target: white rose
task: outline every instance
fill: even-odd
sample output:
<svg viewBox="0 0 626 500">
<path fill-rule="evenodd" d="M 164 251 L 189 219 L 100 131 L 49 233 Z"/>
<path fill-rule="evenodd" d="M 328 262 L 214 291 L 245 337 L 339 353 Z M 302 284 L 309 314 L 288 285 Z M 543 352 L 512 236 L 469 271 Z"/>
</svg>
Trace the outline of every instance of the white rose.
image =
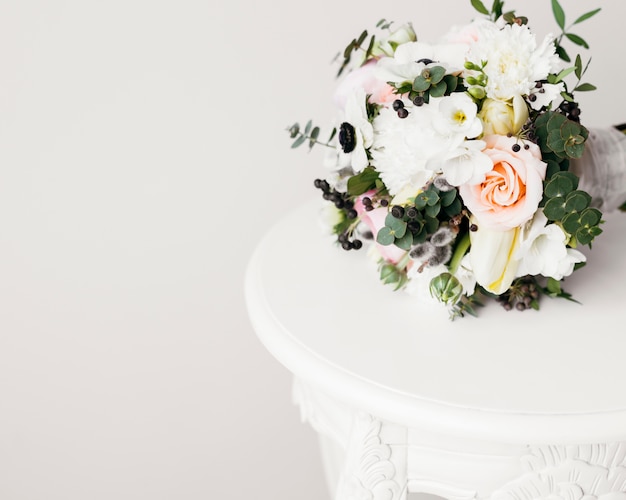
<svg viewBox="0 0 626 500">
<path fill-rule="evenodd" d="M 517 95 L 510 101 L 495 100 L 489 98 L 484 101 L 481 109 L 478 115 L 483 123 L 484 135 L 490 135 L 496 134 L 498 135 L 517 134 L 529 118 L 528 108 L 524 100 L 521 96 Z"/>
</svg>

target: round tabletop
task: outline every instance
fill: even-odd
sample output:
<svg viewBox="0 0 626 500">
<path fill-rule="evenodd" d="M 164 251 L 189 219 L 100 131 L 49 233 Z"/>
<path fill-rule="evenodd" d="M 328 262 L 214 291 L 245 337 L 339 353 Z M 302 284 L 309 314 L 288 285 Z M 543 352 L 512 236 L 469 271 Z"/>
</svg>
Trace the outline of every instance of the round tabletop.
<svg viewBox="0 0 626 500">
<path fill-rule="evenodd" d="M 626 267 L 623 256 L 626 245 L 626 213 L 605 214 L 604 232 L 590 248 L 581 249 L 588 257 L 588 264 L 564 280 L 563 286 L 578 302 L 542 297 L 540 311 L 506 311 L 493 301 L 478 309 L 478 318 L 469 316 L 451 321 L 445 309 L 419 303 L 416 298 L 379 282 L 376 264 L 363 252 L 345 251 L 334 245 L 317 224 L 322 201 L 314 200 L 289 213 L 269 231 L 254 252 L 246 273 L 246 297 L 250 318 L 261 342 L 294 375 L 310 382 L 348 404 L 399 424 L 451 435 L 526 444 L 598 443 L 626 440 L 626 331 L 622 317 L 626 302 Z"/>
</svg>

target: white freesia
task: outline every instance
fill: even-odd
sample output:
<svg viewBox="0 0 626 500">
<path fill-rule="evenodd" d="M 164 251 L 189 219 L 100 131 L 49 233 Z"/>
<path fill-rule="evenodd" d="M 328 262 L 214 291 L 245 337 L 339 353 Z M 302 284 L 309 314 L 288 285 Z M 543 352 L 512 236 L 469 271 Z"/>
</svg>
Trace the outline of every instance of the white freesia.
<svg viewBox="0 0 626 500">
<path fill-rule="evenodd" d="M 369 163 L 367 149 L 372 146 L 374 133 L 373 127 L 368 119 L 366 107 L 366 96 L 363 88 L 356 88 L 348 97 L 345 107 L 345 113 L 341 124 L 346 123 L 354 129 L 354 144 L 352 149 L 346 148 L 341 143 L 341 134 L 338 134 L 337 141 L 337 146 L 334 152 L 328 155 L 325 160 L 326 165 L 334 170 L 340 170 L 347 167 L 351 167 L 355 173 L 361 172 Z"/>
<path fill-rule="evenodd" d="M 532 275 L 541 275 L 559 280 L 573 272 L 575 264 L 586 261 L 586 256 L 579 251 L 566 246 L 568 238 L 562 229 L 556 224 L 547 224 L 548 220 L 541 209 L 536 214 L 532 222 L 522 230 L 521 241 L 515 257 L 520 260 L 517 276 Z"/>
<path fill-rule="evenodd" d="M 432 177 L 435 173 L 427 166 L 428 162 L 433 156 L 449 149 L 450 145 L 449 139 L 438 134 L 433 127 L 433 120 L 438 110 L 431 105 L 413 106 L 409 101 L 405 101 L 405 106 L 409 115 L 403 119 L 399 118 L 394 110 L 390 108 L 383 108 L 374 121 L 374 143 L 371 149 L 372 164 L 380 174 L 381 178 L 391 195 L 395 195 L 401 192 L 412 192 L 416 194 Z"/>
<path fill-rule="evenodd" d="M 509 289 L 513 280 L 517 275 L 519 261 L 514 258 L 519 244 L 519 227 L 504 231 L 492 229 L 478 225 L 477 231 L 470 231 L 470 237 L 471 245 L 469 254 L 471 267 L 477 282 L 485 289 L 495 294 L 500 295 Z M 473 216 L 471 222 L 477 222 Z"/>
<path fill-rule="evenodd" d="M 471 140 L 465 141 L 458 147 L 450 150 L 444 151 L 432 158 L 428 163 L 428 168 L 433 170 L 442 172 L 447 182 L 453 186 L 459 186 L 466 183 L 477 184 L 483 181 L 486 173 L 492 170 L 493 166 L 492 160 L 481 151 L 486 147 L 486 142 L 479 140 Z"/>
<path fill-rule="evenodd" d="M 535 86 L 537 81 L 546 79 L 548 74 L 559 71 L 559 59 L 555 52 L 553 36 L 549 35 L 538 45 L 535 36 L 527 25 L 507 24 L 501 29 L 483 29 L 480 38 L 469 49 L 468 60 L 478 65 L 483 61 L 487 62 L 484 71 L 488 78 L 486 86 L 487 97 L 506 101 L 517 95 L 528 95 Z"/>
<path fill-rule="evenodd" d="M 457 136 L 461 140 L 466 138 L 471 139 L 480 135 L 484 129 L 480 119 L 477 115 L 478 111 L 477 106 L 473 100 L 469 95 L 463 92 L 457 92 L 448 96 L 439 98 L 431 99 L 429 106 L 436 106 L 438 111 L 433 122 L 433 125 L 437 132 L 445 136 Z"/>
</svg>

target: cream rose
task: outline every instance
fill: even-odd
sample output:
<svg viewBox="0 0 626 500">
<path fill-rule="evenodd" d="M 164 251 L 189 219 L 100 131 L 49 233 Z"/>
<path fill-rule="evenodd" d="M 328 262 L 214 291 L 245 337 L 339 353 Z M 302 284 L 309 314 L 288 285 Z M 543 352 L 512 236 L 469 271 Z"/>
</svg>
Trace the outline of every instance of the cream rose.
<svg viewBox="0 0 626 500">
<path fill-rule="evenodd" d="M 483 138 L 486 144 L 483 153 L 490 157 L 494 168 L 485 175 L 484 180 L 476 185 L 464 184 L 459 187 L 459 192 L 464 202 L 479 224 L 492 229 L 505 231 L 520 226 L 533 217 L 543 196 L 543 181 L 545 177 L 547 164 L 541 160 L 540 149 L 536 144 L 513 137 L 490 135 Z"/>
<path fill-rule="evenodd" d="M 517 134 L 528 119 L 529 115 L 528 108 L 524 100 L 521 96 L 516 96 L 510 101 L 505 101 L 490 99 L 485 100 L 478 115 L 483 123 L 484 134 L 487 135 L 497 134 L 502 135 L 507 135 L 508 133 Z"/>
</svg>

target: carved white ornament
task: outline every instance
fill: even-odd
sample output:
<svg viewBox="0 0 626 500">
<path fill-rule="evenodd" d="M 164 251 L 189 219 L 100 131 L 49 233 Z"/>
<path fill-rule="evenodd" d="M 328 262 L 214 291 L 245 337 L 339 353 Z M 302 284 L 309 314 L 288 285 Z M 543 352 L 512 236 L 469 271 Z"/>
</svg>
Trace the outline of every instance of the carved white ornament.
<svg viewBox="0 0 626 500">
<path fill-rule="evenodd" d="M 626 500 L 626 443 L 571 446 L 548 446 L 535 448 L 523 459 L 529 471 L 519 478 L 507 484 L 501 489 L 493 493 L 490 500 L 531 500 L 538 499 L 561 500 Z"/>
<path fill-rule="evenodd" d="M 337 492 L 336 500 L 395 500 L 399 498 L 402 490 L 399 484 L 395 481 L 396 469 L 391 460 L 392 451 L 389 445 L 383 443 L 380 437 L 381 422 L 368 415 L 360 413 L 355 417 L 346 458 L 346 468 L 340 482 Z"/>
</svg>

